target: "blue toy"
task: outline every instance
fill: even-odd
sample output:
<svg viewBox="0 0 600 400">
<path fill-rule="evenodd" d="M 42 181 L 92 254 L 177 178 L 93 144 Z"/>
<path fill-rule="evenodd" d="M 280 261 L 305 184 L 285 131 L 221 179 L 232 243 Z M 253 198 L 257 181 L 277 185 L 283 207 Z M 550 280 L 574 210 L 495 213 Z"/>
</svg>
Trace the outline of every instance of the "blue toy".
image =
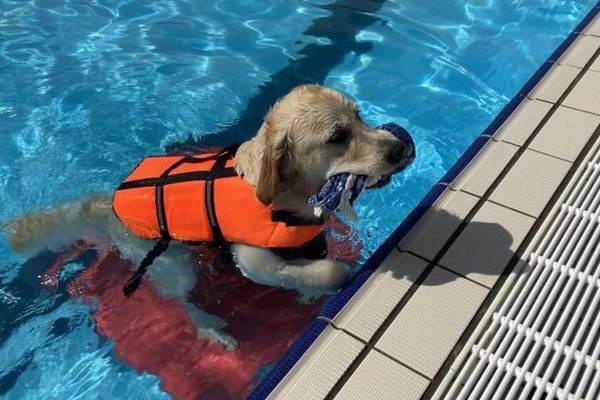
<svg viewBox="0 0 600 400">
<path fill-rule="evenodd" d="M 341 173 L 331 176 L 320 190 L 320 191 L 308 199 L 308 205 L 315 207 L 315 215 L 318 219 L 324 213 L 331 213 L 337 209 L 343 212 L 352 220 L 356 220 L 357 216 L 352 206 L 364 188 L 367 175 L 358 175 L 346 173 Z"/>
<path fill-rule="evenodd" d="M 331 213 L 338 210 L 346 214 L 348 218 L 354 221 L 357 220 L 357 215 L 353 208 L 354 203 L 364 189 L 368 176 L 348 173 L 341 173 L 331 176 L 317 193 L 307 199 L 307 204 L 314 207 L 315 216 L 319 218 L 324 214 Z M 388 123 L 376 127 L 379 129 L 387 130 L 399 139 L 407 143 L 412 144 L 413 149 L 412 158 L 414 158 L 414 142 L 406 130 L 395 123 Z"/>
</svg>

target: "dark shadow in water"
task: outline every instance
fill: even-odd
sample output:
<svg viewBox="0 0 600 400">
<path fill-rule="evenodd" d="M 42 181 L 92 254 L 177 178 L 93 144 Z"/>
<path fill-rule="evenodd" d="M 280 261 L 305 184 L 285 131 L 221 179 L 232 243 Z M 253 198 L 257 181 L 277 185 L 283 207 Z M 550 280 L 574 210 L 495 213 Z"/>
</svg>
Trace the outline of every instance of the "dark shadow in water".
<svg viewBox="0 0 600 400">
<path fill-rule="evenodd" d="M 39 290 L 45 288 L 40 283 L 41 276 L 58 260 L 57 253 L 45 250 L 24 262 L 17 275 L 10 283 L 10 294 L 19 300 L 8 304 L 1 304 L 0 313 L 1 320 L 5 322 L 0 324 L 0 347 L 21 324 L 36 316 L 50 313 L 70 299 L 66 294 L 66 287 L 72 278 L 58 279 L 58 286 L 53 290 Z M 51 327 L 50 334 L 57 336 L 65 335 L 71 330 L 68 321 L 62 321 L 59 317 Z M 77 263 L 88 265 L 96 256 L 96 250 L 88 250 L 79 257 L 67 260 L 66 264 Z M 45 302 L 45 307 L 31 307 L 41 301 Z"/>
<path fill-rule="evenodd" d="M 295 86 L 308 83 L 323 83 L 330 71 L 343 62 L 345 56 L 350 53 L 363 54 L 372 50 L 372 42 L 357 42 L 354 37 L 363 29 L 377 22 L 385 23 L 385 21 L 371 14 L 380 10 L 385 0 L 339 0 L 331 4 L 318 6 L 331 12 L 329 16 L 315 19 L 303 34 L 310 36 L 329 39 L 330 44 L 319 44 L 311 43 L 298 52 L 297 58 L 290 61 L 287 66 L 270 77 L 269 81 L 260 86 L 257 93 L 248 102 L 246 108 L 233 123 L 221 131 L 203 135 L 196 140 L 191 136 L 182 143 L 173 143 L 166 146 L 167 153 L 181 151 L 201 146 L 213 146 L 236 142 L 243 142 L 256 133 L 268 109 L 277 99 L 291 90 Z"/>
<path fill-rule="evenodd" d="M 0 377 L 0 396 L 7 394 L 14 386 L 21 375 L 23 373 L 27 370 L 33 361 L 33 354 L 29 353 L 21 362 L 18 366 L 13 369 L 8 371 L 4 376 Z"/>
<path fill-rule="evenodd" d="M 71 298 L 66 294 L 65 288 L 70 280 L 61 280 L 56 292 L 41 289 L 40 278 L 44 273 L 58 258 L 56 253 L 46 250 L 27 260 L 21 267 L 17 275 L 10 283 L 10 294 L 19 300 L 8 304 L 0 304 L 0 330 L 0 346 L 4 345 L 7 339 L 22 325 L 37 316 L 51 313 Z M 25 371 L 33 360 L 33 353 L 27 353 L 20 364 L 0 378 L 0 396 L 6 394 L 15 384 L 20 375 Z M 61 336 L 68 334 L 72 329 L 69 318 L 57 318 L 50 328 L 50 335 Z M 87 265 L 95 256 L 95 251 L 88 251 L 79 257 L 68 261 Z M 39 307 L 39 303 L 44 303 L 43 307 Z"/>
<path fill-rule="evenodd" d="M 25 321 L 35 315 L 48 313 L 59 307 L 64 301 L 68 300 L 68 296 L 59 296 L 55 298 L 53 304 L 48 307 L 40 308 L 38 313 L 28 311 L 35 302 L 39 301 L 40 291 L 40 277 L 50 265 L 57 260 L 57 255 L 50 251 L 44 251 L 40 253 L 24 262 L 17 275 L 10 283 L 10 294 L 19 300 L 13 303 L 5 304 L 1 304 L 0 314 L 4 322 L 0 324 L 0 346 L 4 343 L 11 334 L 13 330 L 18 328 L 23 321 L 24 314 L 28 316 Z M 44 293 L 43 296 L 49 296 L 49 293 Z"/>
</svg>

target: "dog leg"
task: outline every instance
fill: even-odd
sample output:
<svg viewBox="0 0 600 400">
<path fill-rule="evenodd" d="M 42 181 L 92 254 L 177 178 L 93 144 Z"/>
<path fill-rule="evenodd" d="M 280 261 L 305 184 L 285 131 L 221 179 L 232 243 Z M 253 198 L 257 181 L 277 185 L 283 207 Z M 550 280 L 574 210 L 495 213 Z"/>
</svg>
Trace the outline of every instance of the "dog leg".
<svg viewBox="0 0 600 400">
<path fill-rule="evenodd" d="M 189 293 L 195 285 L 197 277 L 189 257 L 189 253 L 180 245 L 174 243 L 164 254 L 160 256 L 148 270 L 148 276 L 161 297 L 176 299 L 181 305 L 197 328 L 199 337 L 207 338 L 213 342 L 222 344 L 229 351 L 235 350 L 238 346 L 237 341 L 225 331 L 227 323 L 218 317 L 207 313 L 189 301 Z"/>
<path fill-rule="evenodd" d="M 308 289 L 313 291 L 332 292 L 338 289 L 348 279 L 349 274 L 344 268 L 342 264 L 328 259 L 311 260 L 307 259 L 297 259 L 289 261 L 279 257 L 267 249 L 240 244 L 233 244 L 232 247 L 234 260 L 239 269 L 255 283 L 273 286 L 279 286 L 289 289 L 295 289 L 301 291 Z"/>
<path fill-rule="evenodd" d="M 227 351 L 235 351 L 238 347 L 238 343 L 234 338 L 223 330 L 227 325 L 225 321 L 218 317 L 207 313 L 186 300 L 182 305 L 184 309 L 191 319 L 194 324 L 197 328 L 199 337 L 207 338 L 213 342 L 222 344 Z"/>
<path fill-rule="evenodd" d="M 77 240 L 86 237 L 97 243 L 108 241 L 107 222 L 111 218 L 116 219 L 112 214 L 112 206 L 111 197 L 104 195 L 92 195 L 80 201 L 67 203 L 55 208 L 27 213 L 9 221 L 1 226 L 2 231 L 6 234 L 12 249 L 20 253 L 33 254 L 45 248 L 54 249 L 70 245 Z"/>
<path fill-rule="evenodd" d="M 45 248 L 54 249 L 69 246 L 78 239 L 85 237 L 98 246 L 104 247 L 114 245 L 118 248 L 123 258 L 131 260 L 136 266 L 154 245 L 153 241 L 140 239 L 131 234 L 116 218 L 112 210 L 112 201 L 110 196 L 100 194 L 90 196 L 82 200 L 65 204 L 56 208 L 28 213 L 12 220 L 1 226 L 2 230 L 7 234 L 11 247 L 16 251 L 27 254 L 34 254 Z M 176 298 L 197 327 L 199 336 L 206 337 L 215 342 L 221 343 L 228 349 L 235 349 L 237 345 L 236 340 L 222 330 L 227 324 L 215 316 L 211 316 L 187 301 L 188 294 L 195 284 L 196 279 L 191 262 L 183 257 L 184 251 L 173 243 L 168 251 L 159 257 L 149 270 L 148 274 L 158 292 L 167 298 Z"/>
</svg>

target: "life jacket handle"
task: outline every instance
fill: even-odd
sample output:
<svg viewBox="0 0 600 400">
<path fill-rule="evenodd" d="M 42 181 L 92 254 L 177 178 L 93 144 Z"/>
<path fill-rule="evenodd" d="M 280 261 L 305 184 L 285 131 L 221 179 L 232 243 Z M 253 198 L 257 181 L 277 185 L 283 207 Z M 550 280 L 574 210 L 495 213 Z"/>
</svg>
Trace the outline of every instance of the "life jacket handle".
<svg viewBox="0 0 600 400">
<path fill-rule="evenodd" d="M 182 163 L 199 163 L 214 159 L 217 159 L 224 156 L 233 156 L 237 151 L 240 145 L 237 142 L 231 145 L 223 148 L 216 153 L 212 154 L 196 156 L 192 156 L 186 155 L 183 158 Z"/>
</svg>

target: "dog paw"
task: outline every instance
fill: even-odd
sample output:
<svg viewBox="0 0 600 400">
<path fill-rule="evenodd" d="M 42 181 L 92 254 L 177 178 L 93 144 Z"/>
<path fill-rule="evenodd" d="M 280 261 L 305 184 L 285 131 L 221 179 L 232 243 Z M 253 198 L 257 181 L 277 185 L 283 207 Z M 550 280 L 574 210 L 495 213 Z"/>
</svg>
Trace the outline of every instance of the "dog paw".
<svg viewBox="0 0 600 400">
<path fill-rule="evenodd" d="M 298 281 L 306 287 L 304 288 L 326 292 L 333 292 L 337 290 L 349 279 L 350 275 L 341 264 L 328 259 L 323 259 L 321 260 L 315 260 L 303 267 L 300 274 L 297 274 Z"/>
<path fill-rule="evenodd" d="M 197 329 L 197 336 L 200 338 L 205 338 L 211 341 L 211 342 L 223 345 L 227 351 L 232 351 L 238 349 L 238 343 L 234 338 L 223 330 L 227 325 L 225 321 L 214 315 L 209 314 L 190 303 L 184 303 L 184 307 Z"/>
<path fill-rule="evenodd" d="M 198 328 L 197 334 L 199 338 L 207 338 L 212 342 L 220 344 L 224 346 L 227 351 L 235 351 L 239 346 L 237 341 L 230 335 L 220 330 L 209 329 L 209 330 Z"/>
<path fill-rule="evenodd" d="M 303 264 L 285 264 L 276 276 L 279 278 L 279 286 L 297 290 L 302 293 L 308 292 L 315 293 L 332 293 L 339 289 L 349 279 L 350 275 L 341 264 L 328 259 L 321 259 L 319 260 L 300 260 Z"/>
</svg>

